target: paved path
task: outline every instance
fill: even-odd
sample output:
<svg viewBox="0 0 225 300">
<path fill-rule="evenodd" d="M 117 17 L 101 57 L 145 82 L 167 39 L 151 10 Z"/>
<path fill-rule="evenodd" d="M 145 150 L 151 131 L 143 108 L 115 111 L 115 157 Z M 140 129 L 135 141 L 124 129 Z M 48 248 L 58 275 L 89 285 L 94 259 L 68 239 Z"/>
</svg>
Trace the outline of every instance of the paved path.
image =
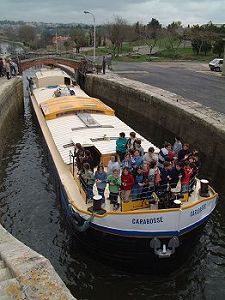
<svg viewBox="0 0 225 300">
<path fill-rule="evenodd" d="M 132 63 L 122 63 L 114 63 L 113 68 L 114 72 L 118 73 L 120 76 L 135 80 L 158 87 L 159 87 L 187 98 L 195 101 L 212 108 L 217 111 L 225 113 L 225 77 L 222 77 L 222 74 L 210 71 L 206 63 L 184 62 L 166 62 Z"/>
</svg>

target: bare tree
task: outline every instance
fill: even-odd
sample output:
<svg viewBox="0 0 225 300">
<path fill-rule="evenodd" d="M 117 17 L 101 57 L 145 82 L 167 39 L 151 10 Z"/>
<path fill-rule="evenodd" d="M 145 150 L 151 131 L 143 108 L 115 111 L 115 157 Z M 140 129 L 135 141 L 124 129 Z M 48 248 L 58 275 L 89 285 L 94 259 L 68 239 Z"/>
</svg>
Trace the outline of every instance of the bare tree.
<svg viewBox="0 0 225 300">
<path fill-rule="evenodd" d="M 18 31 L 18 35 L 21 41 L 30 46 L 34 44 L 34 42 L 36 39 L 36 28 L 28 25 L 23 25 L 21 26 L 20 26 Z"/>
<path fill-rule="evenodd" d="M 113 51 L 113 56 L 118 56 L 121 51 L 122 51 L 122 47 L 123 43 L 125 40 L 128 27 L 127 21 L 123 18 L 116 16 L 114 22 L 106 24 L 105 26 L 107 34 L 107 36 L 111 42 L 112 43 Z"/>
</svg>

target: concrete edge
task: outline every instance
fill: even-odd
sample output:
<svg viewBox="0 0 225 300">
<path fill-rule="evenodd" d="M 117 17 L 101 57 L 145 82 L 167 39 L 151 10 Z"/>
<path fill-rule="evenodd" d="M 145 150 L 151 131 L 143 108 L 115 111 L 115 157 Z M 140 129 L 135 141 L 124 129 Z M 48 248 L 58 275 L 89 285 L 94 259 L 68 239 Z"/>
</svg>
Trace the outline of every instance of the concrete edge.
<svg viewBox="0 0 225 300">
<path fill-rule="evenodd" d="M 154 98 L 161 102 L 161 104 L 175 107 L 178 111 L 181 110 L 186 113 L 191 115 L 192 117 L 196 117 L 203 122 L 206 127 L 209 123 L 212 127 L 213 126 L 223 134 L 225 133 L 225 114 L 215 111 L 211 108 L 203 105 L 195 101 L 184 98 L 181 96 L 163 89 L 153 86 L 137 81 L 118 76 L 117 74 L 111 73 L 107 73 L 106 75 L 86 74 L 92 80 L 99 78 L 104 81 L 110 81 L 120 86 L 124 89 L 132 90 L 138 93 L 146 94 L 146 96 Z"/>
<path fill-rule="evenodd" d="M 44 257 L 28 247 L 14 237 L 5 229 L 0 225 L 0 252 L 1 258 L 5 263 L 11 272 L 12 276 L 16 278 L 20 285 L 22 290 L 28 299 L 46 299 L 59 300 L 75 299 L 54 269 L 49 260 Z"/>
</svg>

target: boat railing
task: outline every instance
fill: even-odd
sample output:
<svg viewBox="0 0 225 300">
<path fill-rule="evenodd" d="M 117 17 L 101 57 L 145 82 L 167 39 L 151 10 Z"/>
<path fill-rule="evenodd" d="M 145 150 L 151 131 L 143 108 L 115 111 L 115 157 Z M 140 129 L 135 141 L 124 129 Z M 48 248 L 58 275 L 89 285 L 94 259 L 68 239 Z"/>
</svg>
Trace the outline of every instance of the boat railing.
<svg viewBox="0 0 225 300">
<path fill-rule="evenodd" d="M 169 182 L 165 184 L 160 184 L 156 185 L 147 183 L 143 186 L 137 187 L 133 186 L 128 197 L 125 191 L 121 188 L 118 195 L 118 200 L 120 204 L 121 211 L 130 211 L 144 208 L 161 209 L 166 209 L 174 207 L 174 200 L 179 199 L 182 201 L 188 201 L 190 196 L 193 191 L 197 181 L 195 176 L 193 177 L 189 184 L 187 192 L 182 193 L 179 188 L 177 189 L 179 182 Z M 94 184 L 90 185 L 86 181 L 79 172 L 76 167 L 76 158 L 71 150 L 69 151 L 70 158 L 70 162 L 72 165 L 72 171 L 73 177 L 76 182 L 80 192 L 85 201 L 86 205 L 88 203 L 88 199 L 92 199 L 90 195 L 93 195 Z"/>
<path fill-rule="evenodd" d="M 174 187 L 175 189 L 178 183 L 170 183 L 159 185 L 155 185 L 151 186 L 147 185 L 142 188 L 137 188 L 133 187 L 130 192 L 128 198 L 125 190 L 120 189 L 118 196 L 118 203 L 120 203 L 121 212 L 125 211 L 129 211 L 146 208 L 155 209 L 165 209 L 174 208 L 178 206 L 173 201 L 179 199 L 183 202 L 188 202 L 189 198 L 195 187 L 197 181 L 195 176 L 191 181 L 187 192 L 183 194 L 180 190 L 176 191 L 172 191 Z M 86 194 L 85 199 L 87 205 L 88 199 L 92 200 L 90 195 L 93 195 L 94 184 L 87 184 L 87 183 L 81 174 L 79 177 L 80 183 L 85 194 Z"/>
<path fill-rule="evenodd" d="M 70 160 L 70 164 L 72 164 L 72 174 L 75 181 L 76 182 L 79 189 L 80 193 L 85 200 L 86 204 L 87 202 L 87 191 L 84 187 L 84 185 L 80 177 L 77 173 L 76 171 L 75 173 L 76 162 L 76 158 L 71 150 L 69 152 Z"/>
</svg>

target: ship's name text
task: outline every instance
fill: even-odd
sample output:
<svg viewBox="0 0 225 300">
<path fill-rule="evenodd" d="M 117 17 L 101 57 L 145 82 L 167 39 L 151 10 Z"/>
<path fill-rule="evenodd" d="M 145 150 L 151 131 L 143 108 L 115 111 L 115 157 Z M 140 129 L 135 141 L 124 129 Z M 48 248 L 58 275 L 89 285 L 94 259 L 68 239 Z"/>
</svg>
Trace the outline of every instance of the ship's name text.
<svg viewBox="0 0 225 300">
<path fill-rule="evenodd" d="M 132 224 L 137 224 L 142 225 L 147 224 L 162 223 L 163 221 L 163 217 L 156 217 L 152 218 L 148 218 L 144 219 L 137 218 L 139 219 L 133 218 L 132 220 Z"/>
<path fill-rule="evenodd" d="M 191 211 L 190 214 L 191 217 L 200 213 L 204 210 L 206 209 L 206 203 L 204 204 L 198 208 L 194 210 Z"/>
</svg>

